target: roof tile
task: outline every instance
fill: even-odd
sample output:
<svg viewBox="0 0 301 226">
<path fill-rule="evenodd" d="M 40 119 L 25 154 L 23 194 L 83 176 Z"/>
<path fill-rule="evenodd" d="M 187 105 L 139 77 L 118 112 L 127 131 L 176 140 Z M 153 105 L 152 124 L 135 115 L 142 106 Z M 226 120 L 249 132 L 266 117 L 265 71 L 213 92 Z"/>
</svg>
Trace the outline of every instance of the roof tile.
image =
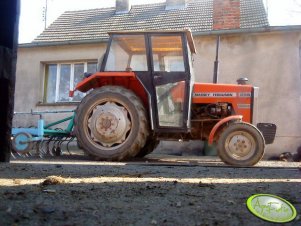
<svg viewBox="0 0 301 226">
<path fill-rule="evenodd" d="M 133 5 L 129 13 L 123 14 L 115 14 L 115 8 L 105 8 L 65 12 L 34 40 L 33 43 L 72 41 L 91 40 L 104 39 L 108 38 L 107 31 L 134 30 L 146 30 L 179 29 L 190 28 L 193 32 L 212 31 L 213 17 L 213 0 L 189 0 L 187 7 L 183 9 L 165 10 L 165 3 L 150 4 L 142 5 Z M 241 19 L 240 28 L 251 28 L 268 26 L 268 22 L 262 0 L 241 0 Z"/>
</svg>

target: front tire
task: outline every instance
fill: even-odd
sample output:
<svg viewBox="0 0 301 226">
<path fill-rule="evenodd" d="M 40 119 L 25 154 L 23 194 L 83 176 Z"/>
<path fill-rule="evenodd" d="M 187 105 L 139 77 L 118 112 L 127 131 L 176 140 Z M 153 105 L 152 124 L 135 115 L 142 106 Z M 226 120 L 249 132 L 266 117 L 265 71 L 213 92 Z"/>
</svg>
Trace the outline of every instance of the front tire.
<svg viewBox="0 0 301 226">
<path fill-rule="evenodd" d="M 222 132 L 219 138 L 217 146 L 218 152 L 219 157 L 226 163 L 231 165 L 240 166 L 252 166 L 259 162 L 262 157 L 263 157 L 265 148 L 265 142 L 263 137 L 261 133 L 257 128 L 252 125 L 247 123 L 240 122 L 238 123 L 233 123 L 226 127 Z"/>
<path fill-rule="evenodd" d="M 146 118 L 146 113 L 142 103 L 136 95 L 131 91 L 122 87 L 116 86 L 105 86 L 94 90 L 86 96 L 83 99 L 77 109 L 75 119 L 75 131 L 78 142 L 87 154 L 101 160 L 119 161 L 136 156 L 140 149 L 144 146 L 149 133 L 148 124 Z"/>
</svg>

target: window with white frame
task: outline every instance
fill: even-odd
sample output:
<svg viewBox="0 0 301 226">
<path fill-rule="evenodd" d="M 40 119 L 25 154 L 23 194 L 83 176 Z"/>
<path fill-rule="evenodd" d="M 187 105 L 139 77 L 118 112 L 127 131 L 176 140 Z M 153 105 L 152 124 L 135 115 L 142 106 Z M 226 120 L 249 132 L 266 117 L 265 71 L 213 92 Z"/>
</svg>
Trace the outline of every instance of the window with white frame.
<svg viewBox="0 0 301 226">
<path fill-rule="evenodd" d="M 93 73 L 97 71 L 97 62 L 71 62 L 69 63 L 53 63 L 45 65 L 45 85 L 44 102 L 48 103 L 65 102 L 80 101 L 84 97 L 84 93 L 79 92 L 75 92 L 73 98 L 69 97 L 69 91 L 73 90 L 77 83 L 81 81 L 83 77 L 84 72 Z"/>
</svg>

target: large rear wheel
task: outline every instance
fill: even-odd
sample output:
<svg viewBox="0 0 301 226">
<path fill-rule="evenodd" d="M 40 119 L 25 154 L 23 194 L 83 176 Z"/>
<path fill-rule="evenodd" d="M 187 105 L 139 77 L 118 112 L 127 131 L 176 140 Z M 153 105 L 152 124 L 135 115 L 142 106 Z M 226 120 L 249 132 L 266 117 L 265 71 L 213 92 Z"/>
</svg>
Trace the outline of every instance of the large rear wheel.
<svg viewBox="0 0 301 226">
<path fill-rule="evenodd" d="M 93 91 L 82 100 L 76 111 L 75 124 L 75 131 L 78 142 L 87 154 L 95 157 L 100 160 L 105 160 L 120 161 L 137 155 L 140 150 L 144 146 L 149 133 L 148 123 L 147 121 L 145 109 L 138 97 L 131 91 L 122 87 L 116 86 L 104 86 Z"/>
<path fill-rule="evenodd" d="M 265 142 L 263 137 L 261 133 L 257 128 L 252 125 L 247 123 L 240 122 L 238 123 L 233 123 L 226 127 L 221 134 L 219 138 L 217 147 L 220 158 L 226 163 L 231 165 L 242 166 L 251 166 L 256 164 L 263 157 L 265 146 Z"/>
<path fill-rule="evenodd" d="M 153 137 L 149 137 L 146 142 L 145 145 L 138 153 L 135 157 L 141 158 L 149 154 L 154 151 L 154 149 L 158 146 L 159 142 L 160 141 L 155 139 L 157 138 Z"/>
</svg>

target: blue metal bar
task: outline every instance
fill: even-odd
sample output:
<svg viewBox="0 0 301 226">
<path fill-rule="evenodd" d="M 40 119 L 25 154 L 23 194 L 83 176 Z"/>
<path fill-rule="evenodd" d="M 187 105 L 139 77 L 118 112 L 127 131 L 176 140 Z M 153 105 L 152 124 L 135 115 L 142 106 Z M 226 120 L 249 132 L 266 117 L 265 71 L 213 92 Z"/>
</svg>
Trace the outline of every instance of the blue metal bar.
<svg viewBox="0 0 301 226">
<path fill-rule="evenodd" d="M 58 121 L 48 124 L 44 126 L 44 119 L 39 118 L 38 123 L 38 127 L 32 128 L 13 128 L 12 130 L 12 134 L 15 135 L 22 132 L 31 134 L 33 136 L 37 136 L 33 139 L 39 140 L 43 140 L 44 136 L 59 136 L 57 137 L 65 136 L 69 136 L 74 126 L 74 119 L 75 115 L 74 110 L 66 110 L 64 111 L 53 111 L 37 112 L 33 112 L 33 111 L 29 114 L 37 114 L 41 116 L 42 113 L 67 113 L 73 112 L 73 115 L 62 119 Z M 68 121 L 69 121 L 68 125 L 66 129 L 67 130 L 62 130 L 48 129 L 51 127 L 55 125 Z M 21 114 L 27 114 L 29 113 L 22 112 L 18 112 Z"/>
<path fill-rule="evenodd" d="M 39 114 L 37 115 L 41 114 L 45 114 L 60 113 L 71 113 L 75 111 L 73 110 L 59 110 L 57 111 L 31 111 L 31 114 Z"/>
<path fill-rule="evenodd" d="M 32 138 L 25 141 L 20 141 L 20 144 L 31 143 L 32 142 L 39 141 L 43 140 L 43 137 L 32 137 Z"/>
<path fill-rule="evenodd" d="M 75 113 L 74 113 L 67 127 L 66 131 L 71 132 L 74 126 L 74 123 Z"/>
<path fill-rule="evenodd" d="M 50 111 L 32 111 L 32 110 L 29 112 L 14 112 L 14 114 L 34 114 L 32 115 L 38 114 L 36 115 L 44 114 L 59 113 L 70 113 L 76 111 L 74 110 L 66 110 Z"/>
<path fill-rule="evenodd" d="M 37 136 L 38 136 L 39 133 L 37 128 L 13 128 L 12 130 L 12 134 L 15 135 L 18 133 L 24 132 L 27 133 Z"/>
<path fill-rule="evenodd" d="M 38 122 L 38 135 L 39 137 L 43 137 L 44 135 L 44 120 L 43 119 L 39 119 Z"/>
<path fill-rule="evenodd" d="M 55 125 L 57 125 L 66 121 L 73 119 L 73 116 L 72 116 L 65 118 L 61 120 L 48 124 L 44 126 L 44 129 L 47 129 Z"/>
</svg>

